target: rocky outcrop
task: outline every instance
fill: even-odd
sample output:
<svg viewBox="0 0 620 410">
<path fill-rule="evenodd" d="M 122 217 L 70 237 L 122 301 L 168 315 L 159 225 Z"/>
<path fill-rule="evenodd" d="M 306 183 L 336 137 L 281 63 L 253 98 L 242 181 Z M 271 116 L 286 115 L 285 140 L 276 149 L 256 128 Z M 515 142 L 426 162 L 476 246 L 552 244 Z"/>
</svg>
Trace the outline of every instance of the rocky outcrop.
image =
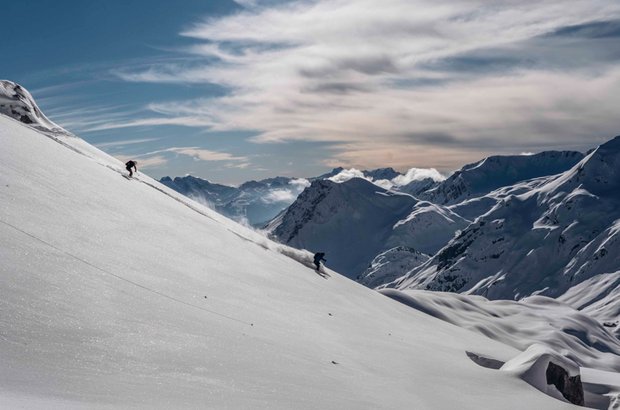
<svg viewBox="0 0 620 410">
<path fill-rule="evenodd" d="M 582 406 L 584 405 L 584 394 L 583 387 L 581 382 L 580 375 L 570 377 L 568 373 L 563 367 L 557 365 L 552 362 L 549 362 L 546 372 L 547 385 L 554 385 L 566 400 L 574 404 Z"/>
</svg>

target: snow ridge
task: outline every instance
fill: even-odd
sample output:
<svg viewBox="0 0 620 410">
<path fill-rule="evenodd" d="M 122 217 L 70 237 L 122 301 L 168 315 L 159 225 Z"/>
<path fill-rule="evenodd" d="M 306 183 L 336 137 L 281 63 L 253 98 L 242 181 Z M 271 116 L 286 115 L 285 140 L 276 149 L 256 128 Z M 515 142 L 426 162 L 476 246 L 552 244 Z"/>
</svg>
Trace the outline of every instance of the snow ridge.
<svg viewBox="0 0 620 410">
<path fill-rule="evenodd" d="M 28 91 L 19 85 L 11 81 L 5 80 L 0 80 L 0 113 L 15 119 L 25 124 L 42 132 L 49 133 L 56 135 L 71 136 L 73 135 L 50 120 L 43 114 Z"/>
</svg>

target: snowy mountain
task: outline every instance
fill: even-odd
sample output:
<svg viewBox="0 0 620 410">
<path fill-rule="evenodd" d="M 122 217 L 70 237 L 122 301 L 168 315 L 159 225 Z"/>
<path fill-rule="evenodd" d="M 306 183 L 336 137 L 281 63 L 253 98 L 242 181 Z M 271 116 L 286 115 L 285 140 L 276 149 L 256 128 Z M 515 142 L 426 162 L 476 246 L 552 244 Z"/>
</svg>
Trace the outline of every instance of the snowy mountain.
<svg viewBox="0 0 620 410">
<path fill-rule="evenodd" d="M 399 265 L 411 267 L 419 260 L 418 252 L 430 255 L 435 253 L 454 237 L 455 232 L 467 226 L 470 222 L 443 206 L 417 200 L 411 196 L 394 190 L 386 190 L 365 179 L 359 178 L 349 178 L 341 173 L 327 180 L 315 180 L 284 213 L 280 215 L 267 226 L 267 230 L 281 242 L 297 248 L 326 252 L 329 256 L 329 265 L 351 278 L 372 277 L 372 283 L 381 284 L 390 281 L 379 283 L 382 277 L 394 279 L 395 267 L 389 265 L 397 260 Z M 398 249 L 413 248 L 414 254 L 400 251 L 386 259 L 384 252 L 394 248 Z M 381 262 L 371 263 L 375 257 L 380 257 Z M 402 270 L 400 276 L 407 270 Z"/>
<path fill-rule="evenodd" d="M 362 171 L 365 177 L 369 178 L 373 180 L 391 180 L 401 175 L 401 174 L 390 167 L 385 168 L 381 168 L 372 170 L 366 170 Z"/>
<path fill-rule="evenodd" d="M 289 207 L 280 219 L 280 223 L 272 232 L 275 237 L 285 244 L 314 252 L 322 251 L 327 253 L 328 265 L 352 279 L 362 272 L 379 252 L 383 251 L 392 233 L 392 227 L 400 220 L 408 215 L 417 201 L 411 196 L 385 190 L 364 179 L 354 178 L 342 183 L 338 183 L 327 180 L 316 180 L 300 194 L 296 201 Z"/>
<path fill-rule="evenodd" d="M 30 93 L 25 89 L 19 85 L 11 81 L 5 80 L 0 80 L 0 113 L 15 119 L 40 131 L 52 134 L 58 134 L 67 136 L 71 135 L 70 133 L 51 121 L 41 112 Z"/>
<path fill-rule="evenodd" d="M 572 167 L 584 157 L 582 153 L 571 151 L 547 151 L 532 155 L 498 156 L 491 156 L 473 164 L 465 165 L 461 170 L 457 171 L 436 187 L 420 194 L 420 198 L 439 204 L 454 204 L 470 198 L 482 196 L 498 188 L 512 185 L 520 181 L 561 173 Z"/>
<path fill-rule="evenodd" d="M 237 221 L 242 222 L 271 231 L 269 227 L 273 227 L 280 221 L 274 221 L 297 197 L 312 181 L 327 179 L 337 182 L 345 182 L 353 178 L 364 178 L 383 188 L 415 195 L 434 187 L 443 179 L 437 171 L 412 169 L 403 175 L 391 168 L 382 168 L 363 171 L 338 167 L 327 173 L 320 176 L 306 179 L 302 178 L 277 177 L 256 181 L 252 180 L 235 187 L 214 183 L 194 176 L 176 177 L 162 177 L 160 182 L 180 193 L 206 205 Z"/>
<path fill-rule="evenodd" d="M 598 274 L 572 287 L 558 299 L 596 318 L 620 339 L 620 304 L 618 300 L 620 296 L 620 270 L 612 273 Z"/>
<path fill-rule="evenodd" d="M 2 408 L 57 409 L 164 408 L 350 408 L 363 409 L 424 408 L 497 409 L 572 409 L 553 375 L 574 379 L 569 354 L 517 348 L 453 325 L 399 303 L 330 271 L 325 278 L 309 269 L 310 255 L 275 243 L 160 184 L 140 172 L 131 181 L 123 177 L 124 164 L 72 136 L 50 136 L 0 114 L 0 200 L 4 207 L 0 220 L 0 304 L 2 311 L 0 401 Z M 379 196 L 394 197 L 395 210 L 412 201 L 411 197 L 380 192 Z M 483 367 L 481 358 L 507 364 L 496 372 Z M 599 356 L 594 346 L 582 351 Z M 326 188 L 330 181 L 317 181 Z"/>
<path fill-rule="evenodd" d="M 247 223 L 254 226 L 261 226 L 272 219 L 290 205 L 309 182 L 303 179 L 280 177 L 271 178 L 258 181 L 248 181 L 238 187 L 229 186 L 213 183 L 203 179 L 191 176 L 173 178 L 167 177 L 162 178 L 160 182 L 172 189 L 190 198 L 208 206 L 229 217 L 238 221 Z"/>
<path fill-rule="evenodd" d="M 418 196 L 424 192 L 429 190 L 435 187 L 440 183 L 432 178 L 425 178 L 418 180 L 414 180 L 402 186 L 395 188 L 400 192 L 410 194 L 414 196 Z"/>
<path fill-rule="evenodd" d="M 560 296 L 582 282 L 617 272 L 620 262 L 620 136 L 599 147 L 566 172 L 546 178 L 545 182 L 528 191 L 508 196 L 487 213 L 480 217 L 428 261 L 389 285 L 400 289 L 419 288 L 483 295 L 491 299 L 519 299 L 529 295 Z M 616 288 L 604 286 L 601 292 L 582 308 L 604 297 L 606 292 Z M 605 311 L 618 311 L 617 297 L 613 308 L 607 307 Z"/>
<path fill-rule="evenodd" d="M 201 203 L 208 204 L 218 210 L 225 206 L 232 199 L 239 195 L 239 189 L 234 187 L 215 183 L 190 175 L 183 177 L 176 177 L 173 179 L 168 176 L 161 178 L 159 182 L 176 191 Z"/>
</svg>

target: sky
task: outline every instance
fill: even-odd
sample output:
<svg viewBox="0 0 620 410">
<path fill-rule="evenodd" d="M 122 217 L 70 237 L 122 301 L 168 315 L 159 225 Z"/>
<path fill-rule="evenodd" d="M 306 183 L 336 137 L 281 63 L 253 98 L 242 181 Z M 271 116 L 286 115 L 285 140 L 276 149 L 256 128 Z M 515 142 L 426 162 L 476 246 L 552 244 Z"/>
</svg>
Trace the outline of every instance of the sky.
<svg viewBox="0 0 620 410">
<path fill-rule="evenodd" d="M 338 166 L 366 169 L 391 166 L 403 172 L 412 167 L 435 168 L 445 174 L 488 155 L 533 152 L 551 149 L 586 151 L 620 133 L 620 3 L 616 0 L 443 0 L 331 0 L 297 1 L 258 0 L 110 1 L 102 2 L 35 0 L 2 4 L 4 18 L 0 27 L 0 78 L 12 80 L 27 88 L 50 119 L 114 156 L 138 159 L 141 170 L 155 177 L 193 175 L 229 185 L 274 176 L 310 177 Z"/>
</svg>

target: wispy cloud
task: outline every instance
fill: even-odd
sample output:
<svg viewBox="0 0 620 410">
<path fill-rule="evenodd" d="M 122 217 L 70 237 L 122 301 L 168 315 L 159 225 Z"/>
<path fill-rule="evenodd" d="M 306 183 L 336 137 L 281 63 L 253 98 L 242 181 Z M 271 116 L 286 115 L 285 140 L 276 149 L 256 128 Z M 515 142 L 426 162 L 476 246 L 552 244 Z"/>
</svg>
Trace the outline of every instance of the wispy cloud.
<svg viewBox="0 0 620 410">
<path fill-rule="evenodd" d="M 168 164 L 174 157 L 179 155 L 189 157 L 197 161 L 224 162 L 226 167 L 243 169 L 249 167 L 251 163 L 249 158 L 244 156 L 236 156 L 226 152 L 218 151 L 214 151 L 197 147 L 172 147 L 164 149 L 157 150 L 135 155 L 129 156 L 117 153 L 117 157 L 124 161 L 131 159 L 138 160 L 140 168 L 153 168 Z M 139 140 L 118 141 L 110 144 L 131 143 L 136 143 L 149 141 L 154 139 L 143 139 Z M 106 144 L 99 144 L 100 147 Z"/>
<path fill-rule="evenodd" d="M 618 122 L 615 107 L 620 106 L 620 42 L 616 33 L 620 23 L 620 3 L 614 0 L 484 1 L 480 0 L 435 2 L 424 0 L 319 0 L 256 6 L 253 1 L 239 1 L 249 7 L 237 14 L 201 21 L 181 34 L 200 42 L 184 51 L 205 58 L 204 64 L 161 63 L 139 70 L 118 70 L 113 73 L 125 81 L 176 83 L 215 83 L 230 89 L 224 97 L 148 105 L 152 117 L 93 125 L 92 129 L 162 124 L 185 125 L 219 130 L 255 130 L 254 143 L 264 143 L 297 140 L 335 142 L 333 155 L 325 161 L 359 167 L 385 166 L 454 168 L 479 156 L 481 151 L 508 152 L 580 144 L 585 147 L 595 143 L 584 140 L 584 136 L 608 137 L 617 133 Z"/>
<path fill-rule="evenodd" d="M 226 152 L 216 151 L 209 150 L 197 147 L 172 147 L 158 152 L 173 152 L 182 155 L 186 155 L 191 157 L 197 160 L 208 161 L 240 161 L 244 163 L 249 161 L 248 157 L 242 156 L 235 156 L 231 154 Z"/>
<path fill-rule="evenodd" d="M 139 144 L 160 140 L 160 138 L 142 138 L 140 139 L 135 139 L 123 140 L 111 141 L 103 143 L 95 144 L 98 148 L 112 148 L 123 147 L 123 146 Z"/>
</svg>

